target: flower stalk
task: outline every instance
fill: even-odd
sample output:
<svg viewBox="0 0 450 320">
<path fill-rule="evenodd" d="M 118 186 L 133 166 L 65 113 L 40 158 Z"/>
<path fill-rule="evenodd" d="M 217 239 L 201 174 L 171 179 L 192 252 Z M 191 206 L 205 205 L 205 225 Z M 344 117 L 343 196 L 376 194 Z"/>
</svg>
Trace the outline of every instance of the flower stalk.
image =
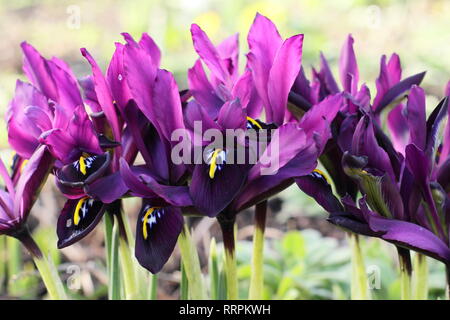
<svg viewBox="0 0 450 320">
<path fill-rule="evenodd" d="M 258 300 L 262 299 L 262 295 L 264 287 L 263 259 L 264 255 L 264 236 L 267 212 L 267 200 L 260 203 L 255 206 L 255 228 L 253 240 L 253 251 L 252 255 L 251 268 L 252 272 L 250 281 L 249 300 Z"/>
<path fill-rule="evenodd" d="M 183 229 L 178 238 L 178 244 L 180 249 L 182 262 L 185 270 L 190 270 L 186 274 L 188 282 L 189 295 L 190 299 L 199 300 L 207 299 L 206 298 L 203 281 L 198 254 L 195 246 L 193 243 L 190 233 L 186 224 L 185 223 Z"/>
<path fill-rule="evenodd" d="M 367 280 L 366 271 L 364 260 L 361 249 L 358 235 L 353 233 L 349 233 L 349 237 L 352 255 L 351 258 L 352 273 L 351 288 L 351 296 L 352 300 L 364 300 L 369 299 L 368 292 Z"/>
<path fill-rule="evenodd" d="M 237 270 L 235 250 L 235 216 L 233 215 L 229 216 L 222 212 L 217 217 L 219 223 L 222 231 L 224 247 L 225 259 L 225 269 L 227 288 L 227 298 L 230 300 L 238 300 L 238 287 Z"/>
<path fill-rule="evenodd" d="M 402 247 L 397 247 L 398 255 L 399 259 L 400 275 L 400 288 L 401 300 L 411 300 L 411 287 L 412 269 L 412 265 L 411 261 L 410 252 L 408 249 L 400 248 Z"/>
<path fill-rule="evenodd" d="M 413 275 L 414 275 L 413 281 L 414 287 L 414 300 L 427 300 L 428 296 L 428 266 L 426 256 L 417 252 L 414 257 L 414 271 Z"/>
<path fill-rule="evenodd" d="M 50 257 L 45 257 L 27 229 L 24 229 L 14 235 L 27 249 L 31 255 L 44 283 L 49 295 L 52 300 L 67 300 L 67 296 L 63 285 L 56 268 L 52 262 Z"/>
</svg>

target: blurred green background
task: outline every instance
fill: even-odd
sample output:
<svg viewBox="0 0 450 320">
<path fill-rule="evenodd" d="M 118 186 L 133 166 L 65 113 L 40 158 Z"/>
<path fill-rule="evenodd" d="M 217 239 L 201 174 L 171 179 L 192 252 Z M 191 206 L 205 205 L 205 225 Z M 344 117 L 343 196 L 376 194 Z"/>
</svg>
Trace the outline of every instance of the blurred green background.
<svg viewBox="0 0 450 320">
<path fill-rule="evenodd" d="M 138 38 L 142 32 L 148 32 L 157 42 L 163 53 L 162 66 L 174 73 L 181 90 L 186 87 L 186 72 L 196 59 L 190 37 L 189 27 L 192 22 L 198 23 L 215 43 L 236 32 L 240 33 L 241 63 L 244 63 L 247 50 L 246 35 L 257 11 L 273 20 L 284 37 L 304 32 L 303 64 L 309 74 L 311 65 L 317 65 L 319 52 L 323 50 L 335 70 L 340 48 L 348 33 L 353 33 L 362 81 L 367 83 L 372 90 L 379 70 L 379 59 L 382 54 L 399 53 L 405 76 L 426 70 L 428 72 L 423 84 L 434 102 L 440 97 L 450 76 L 450 4 L 449 0 L 320 0 L 267 0 L 263 1 L 235 0 L 131 0 L 127 1 L 95 0 L 66 1 L 62 0 L 0 0 L 0 28 L 3 32 L 0 44 L 0 114 L 3 118 L 7 103 L 12 97 L 16 78 L 22 78 L 20 41 L 27 41 L 33 45 L 46 57 L 57 56 L 67 61 L 79 77 L 91 72 L 78 49 L 85 46 L 97 60 L 100 66 L 105 69 L 113 52 L 115 41 L 122 41 L 120 32 L 128 32 Z M 349 254 L 343 233 L 324 222 L 325 212 L 304 196 L 294 186 L 281 194 L 282 206 L 276 216 L 270 219 L 267 247 L 266 267 L 270 279 L 265 292 L 266 298 L 348 298 L 349 266 Z M 367 240 L 364 244 L 369 261 L 382 269 L 382 290 L 373 295 L 379 298 L 398 298 L 398 285 L 395 264 L 395 253 L 390 246 L 377 240 Z M 241 234 L 239 272 L 244 287 L 249 276 L 250 246 L 243 230 Z M 64 261 L 77 261 L 88 264 L 103 254 L 91 248 L 89 252 L 69 249 L 64 250 Z M 430 286 L 435 298 L 443 293 L 443 271 L 440 265 L 434 263 L 430 269 L 434 272 Z M 4 121 L 0 121 L 0 148 L 7 152 L 8 148 Z M 43 239 L 51 233 L 52 219 L 37 230 Z M 41 205 L 57 212 L 59 205 L 50 195 Z M 179 277 L 163 273 L 160 281 L 176 283 Z M 309 229 L 300 233 L 283 233 L 295 229 Z M 173 297 L 169 287 L 161 297 Z M 91 274 L 97 268 L 91 266 Z M 94 299 L 94 290 L 89 291 Z M 318 233 L 309 228 L 319 229 Z"/>
</svg>

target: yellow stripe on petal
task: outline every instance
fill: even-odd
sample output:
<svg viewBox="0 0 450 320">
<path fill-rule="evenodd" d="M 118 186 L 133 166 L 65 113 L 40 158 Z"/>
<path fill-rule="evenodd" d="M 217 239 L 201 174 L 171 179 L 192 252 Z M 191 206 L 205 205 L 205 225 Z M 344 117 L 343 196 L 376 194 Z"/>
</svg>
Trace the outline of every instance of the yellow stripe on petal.
<svg viewBox="0 0 450 320">
<path fill-rule="evenodd" d="M 84 203 L 88 198 L 89 197 L 84 197 L 80 199 L 77 204 L 74 212 L 73 219 L 74 225 L 78 225 L 80 221 L 80 211 Z"/>
<path fill-rule="evenodd" d="M 86 172 L 86 167 L 85 158 L 82 156 L 80 156 L 79 162 L 80 172 L 84 175 L 86 175 L 87 171 Z"/>
<path fill-rule="evenodd" d="M 212 180 L 214 178 L 217 167 L 217 158 L 219 154 L 222 150 L 223 149 L 216 149 L 213 153 L 211 157 L 211 159 L 209 171 L 209 176 Z"/>
<path fill-rule="evenodd" d="M 29 161 L 28 159 L 24 159 L 22 162 L 22 163 L 20 167 L 19 172 L 22 173 L 24 168 L 28 162 Z"/>
<path fill-rule="evenodd" d="M 322 176 L 327 182 L 329 185 L 330 183 L 330 182 L 326 174 L 322 171 L 318 169 L 314 169 L 313 172 L 315 172 Z"/>
<path fill-rule="evenodd" d="M 153 213 L 155 209 L 156 208 L 152 207 L 151 208 L 147 210 L 144 216 L 143 221 L 143 236 L 145 240 L 148 238 L 148 232 L 147 228 L 148 220 L 152 213 Z"/>
<path fill-rule="evenodd" d="M 246 119 L 254 125 L 260 129 L 263 129 L 261 125 L 254 119 L 250 117 L 247 116 Z"/>
</svg>

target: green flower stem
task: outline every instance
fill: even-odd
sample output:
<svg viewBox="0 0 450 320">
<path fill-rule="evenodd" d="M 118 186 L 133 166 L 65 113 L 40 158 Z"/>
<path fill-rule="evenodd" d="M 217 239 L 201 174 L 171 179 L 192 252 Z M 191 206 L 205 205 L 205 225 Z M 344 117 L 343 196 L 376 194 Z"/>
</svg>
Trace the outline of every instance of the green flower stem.
<svg viewBox="0 0 450 320">
<path fill-rule="evenodd" d="M 119 261 L 119 229 L 118 224 L 113 215 L 108 212 L 105 215 L 105 238 L 107 257 L 107 265 L 109 281 L 108 286 L 108 298 L 111 300 L 119 300 L 121 296 L 120 270 Z"/>
<path fill-rule="evenodd" d="M 127 300 L 132 300 L 139 299 L 139 288 L 137 280 L 134 258 L 131 250 L 129 241 L 130 237 L 129 227 L 127 218 L 124 214 L 122 207 L 121 201 L 119 200 L 114 208 L 116 216 L 118 220 L 119 234 L 119 255 L 122 271 L 124 288 L 125 290 L 125 296 Z"/>
<path fill-rule="evenodd" d="M 22 260 L 20 242 L 15 238 L 11 237 L 7 237 L 6 241 L 7 257 L 7 264 L 6 262 L 8 279 L 7 288 L 8 294 L 12 296 L 16 296 L 20 295 L 23 290 L 21 287 L 19 282 L 14 280 L 14 278 L 20 272 L 20 268 L 22 264 Z"/>
<path fill-rule="evenodd" d="M 446 277 L 447 281 L 446 292 L 446 297 L 449 301 L 450 299 L 450 264 L 446 264 Z"/>
<path fill-rule="evenodd" d="M 206 299 L 206 293 L 205 293 L 202 275 L 198 253 L 191 237 L 190 233 L 186 224 L 185 223 L 183 229 L 178 239 L 178 244 L 180 249 L 182 262 L 185 270 L 189 270 L 186 274 L 188 280 L 189 296 L 191 299 L 198 300 Z"/>
<path fill-rule="evenodd" d="M 414 275 L 413 281 L 414 287 L 414 300 L 428 300 L 428 266 L 426 256 L 417 252 L 414 257 L 414 271 L 413 275 Z"/>
<path fill-rule="evenodd" d="M 219 267 L 217 254 L 216 243 L 215 238 L 212 238 L 210 243 L 209 258 L 209 264 L 210 286 L 210 295 L 212 300 L 218 300 L 219 296 L 220 281 L 219 274 Z"/>
<path fill-rule="evenodd" d="M 56 268 L 52 262 L 50 257 L 45 257 L 27 229 L 24 229 L 14 236 L 22 242 L 22 243 L 29 251 L 37 268 L 46 287 L 49 295 L 52 300 L 67 300 L 67 296 L 63 285 Z"/>
<path fill-rule="evenodd" d="M 189 291 L 188 293 L 189 287 L 186 271 L 183 262 L 181 265 L 181 272 L 180 291 L 180 300 L 188 300 L 189 298 Z"/>
<path fill-rule="evenodd" d="M 148 296 L 148 300 L 155 300 L 157 299 L 158 281 L 158 275 L 149 273 L 149 285 Z"/>
<path fill-rule="evenodd" d="M 261 300 L 263 292 L 264 286 L 263 260 L 264 252 L 264 236 L 266 220 L 267 210 L 267 201 L 263 201 L 255 206 L 255 228 L 253 240 L 253 249 L 251 265 L 251 270 L 252 270 L 250 282 L 249 297 L 250 300 Z"/>
<path fill-rule="evenodd" d="M 369 299 L 368 290 L 366 271 L 365 267 L 364 260 L 361 250 L 359 240 L 359 235 L 350 232 L 349 237 L 352 255 L 351 259 L 352 271 L 351 292 L 351 296 L 352 300 L 364 300 Z"/>
<path fill-rule="evenodd" d="M 225 269 L 227 288 L 227 298 L 230 300 L 238 300 L 238 287 L 237 270 L 235 250 L 235 216 L 229 217 L 222 213 L 217 216 L 217 218 L 220 225 L 222 231 L 224 247 L 225 255 Z"/>
<path fill-rule="evenodd" d="M 131 300 L 139 299 L 139 293 L 135 271 L 135 268 L 130 248 L 128 244 L 127 240 L 120 236 L 119 239 L 119 253 L 122 270 L 123 279 L 126 299 Z"/>
<path fill-rule="evenodd" d="M 411 300 L 411 288 L 412 266 L 410 252 L 408 249 L 397 247 L 398 255 L 399 259 L 400 273 L 400 291 L 402 300 Z"/>
</svg>

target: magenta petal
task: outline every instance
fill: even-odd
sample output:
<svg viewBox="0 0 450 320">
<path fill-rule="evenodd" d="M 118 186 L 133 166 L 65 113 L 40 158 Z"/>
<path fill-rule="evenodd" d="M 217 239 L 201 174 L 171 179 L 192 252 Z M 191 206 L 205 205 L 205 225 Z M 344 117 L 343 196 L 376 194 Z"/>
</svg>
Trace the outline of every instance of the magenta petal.
<svg viewBox="0 0 450 320">
<path fill-rule="evenodd" d="M 223 82 L 227 84 L 229 78 L 228 73 L 220 58 L 219 54 L 214 46 L 204 31 L 196 24 L 191 24 L 191 31 L 193 43 L 195 49 L 198 54 L 211 71 L 213 75 Z"/>
<path fill-rule="evenodd" d="M 268 107 L 270 103 L 267 93 L 267 86 L 270 70 L 278 50 L 282 45 L 282 40 L 275 25 L 266 17 L 258 13 L 257 13 L 248 34 L 247 40 L 250 48 L 250 52 L 247 56 L 248 62 L 248 66 L 252 71 L 255 86 L 263 102 L 264 106 Z M 268 122 L 272 122 L 271 113 L 267 119 Z"/>
<path fill-rule="evenodd" d="M 116 111 L 113 103 L 113 99 L 109 88 L 105 78 L 102 73 L 96 62 L 86 49 L 82 48 L 81 50 L 82 54 L 88 61 L 92 68 L 94 85 L 95 85 L 95 90 L 98 101 L 104 112 L 112 129 L 114 138 L 116 141 L 120 141 L 120 132 L 119 123 Z"/>
<path fill-rule="evenodd" d="M 253 180 L 262 175 L 273 175 L 277 173 L 279 169 L 285 165 L 295 157 L 303 150 L 308 147 L 305 132 L 297 123 L 287 123 L 275 130 L 275 131 L 272 135 L 270 143 L 255 165 L 250 170 L 248 179 Z"/>
<path fill-rule="evenodd" d="M 217 95 L 214 89 L 208 79 L 202 65 L 201 61 L 197 60 L 193 67 L 188 70 L 188 79 L 189 89 L 195 99 L 201 105 L 206 109 L 211 118 L 215 119 L 221 106 L 222 106 L 223 102 Z"/>
<path fill-rule="evenodd" d="M 99 142 L 92 123 L 87 114 L 83 106 L 79 106 L 75 111 L 67 129 L 72 137 L 74 142 L 79 149 L 90 154 L 99 154 L 103 153 L 103 152 L 99 144 Z"/>
<path fill-rule="evenodd" d="M 410 142 L 416 145 L 420 149 L 424 150 L 426 145 L 426 114 L 425 97 L 425 93 L 423 89 L 413 84 L 408 97 L 408 101 L 406 107 L 406 113 L 405 117 L 408 123 L 409 128 L 410 132 Z"/>
<path fill-rule="evenodd" d="M 355 53 L 353 48 L 354 40 L 352 36 L 353 35 L 349 35 L 343 46 L 341 50 L 341 55 L 339 61 L 339 67 L 341 82 L 343 86 L 344 90 L 352 94 L 356 93 L 359 77 L 359 73 Z"/>
<path fill-rule="evenodd" d="M 113 98 L 120 110 L 124 110 L 123 109 L 131 98 L 131 94 L 126 80 L 125 79 L 125 75 L 123 62 L 124 50 L 124 45 L 116 42 L 116 49 L 114 53 L 108 68 L 106 78 L 110 88 Z"/>
<path fill-rule="evenodd" d="M 78 106 L 83 105 L 83 103 L 79 89 L 76 80 L 77 79 L 73 77 L 72 73 L 61 67 L 63 62 L 54 58 L 53 57 L 52 61 L 48 61 L 48 65 L 52 76 L 57 86 L 58 98 L 57 102 L 66 109 L 66 112 L 70 113 Z"/>
<path fill-rule="evenodd" d="M 245 110 L 242 107 L 238 99 L 229 101 L 224 104 L 220 110 L 218 117 L 217 123 L 224 129 L 245 129 L 247 122 Z"/>
<path fill-rule="evenodd" d="M 289 92 L 300 70 L 302 57 L 302 53 L 303 35 L 297 35 L 286 39 L 279 50 L 278 50 L 269 73 L 268 86 L 268 97 L 272 114 L 272 121 L 278 125 L 283 123 L 287 102 Z"/>
<path fill-rule="evenodd" d="M 409 141 L 409 133 L 407 121 L 403 113 L 404 107 L 403 103 L 394 108 L 388 113 L 387 122 L 388 127 L 392 137 L 392 141 L 393 145 L 397 152 L 399 152 L 404 155 L 405 151 L 405 148 Z"/>
<path fill-rule="evenodd" d="M 183 118 L 180 97 L 177 85 L 173 76 L 171 73 L 165 70 L 158 70 L 156 79 L 154 85 L 152 97 L 152 105 L 155 107 L 149 112 L 152 116 L 152 121 L 157 129 L 159 126 L 159 134 L 164 137 L 167 141 L 171 141 L 172 134 L 175 130 L 184 128 Z"/>
<path fill-rule="evenodd" d="M 23 68 L 25 73 L 31 82 L 46 96 L 54 101 L 58 101 L 58 94 L 56 85 L 52 77 L 50 69 L 47 62 L 39 53 L 36 49 L 26 42 L 22 42 L 21 45 L 24 55 L 24 64 Z"/>
<path fill-rule="evenodd" d="M 38 196 L 42 186 L 43 186 L 52 167 L 54 161 L 46 146 L 40 146 L 33 154 L 25 166 L 16 185 L 16 191 L 14 201 L 14 215 L 22 218 L 26 218 Z"/>
<path fill-rule="evenodd" d="M 151 57 L 154 65 L 158 67 L 159 67 L 161 58 L 161 54 L 160 50 L 157 45 L 154 41 L 147 33 L 143 33 L 139 42 L 140 47 L 146 51 Z"/>
</svg>

